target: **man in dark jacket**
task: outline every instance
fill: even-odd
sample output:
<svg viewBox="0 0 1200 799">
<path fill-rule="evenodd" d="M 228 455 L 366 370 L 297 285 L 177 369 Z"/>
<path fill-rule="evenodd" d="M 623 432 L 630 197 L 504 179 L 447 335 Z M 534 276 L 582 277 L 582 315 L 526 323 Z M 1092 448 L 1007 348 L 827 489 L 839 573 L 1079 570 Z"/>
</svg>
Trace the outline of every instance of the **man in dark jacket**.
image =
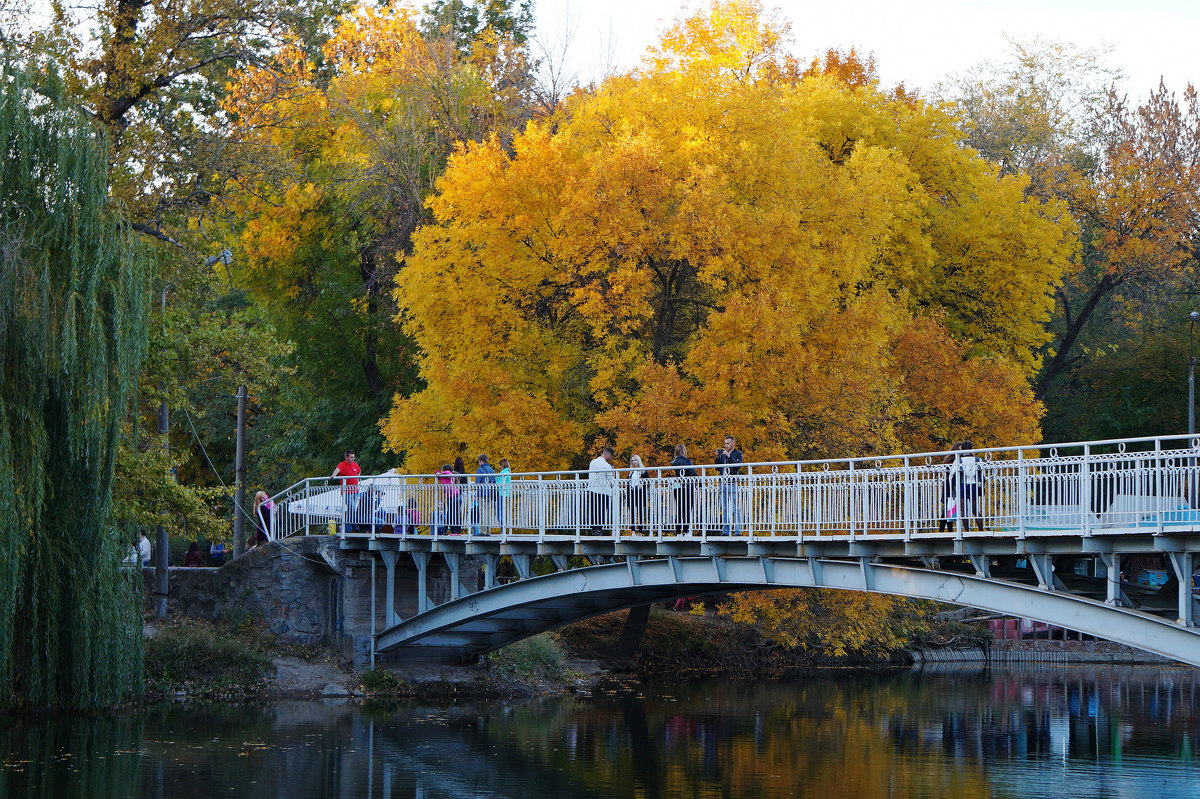
<svg viewBox="0 0 1200 799">
<path fill-rule="evenodd" d="M 718 465 L 719 479 L 719 505 L 721 509 L 722 525 L 722 535 L 729 536 L 732 528 L 733 534 L 740 535 L 742 527 L 742 515 L 737 496 L 736 476 L 742 472 L 743 454 L 737 447 L 733 436 L 726 436 L 724 440 L 724 448 L 716 451 L 714 462 Z"/>
</svg>

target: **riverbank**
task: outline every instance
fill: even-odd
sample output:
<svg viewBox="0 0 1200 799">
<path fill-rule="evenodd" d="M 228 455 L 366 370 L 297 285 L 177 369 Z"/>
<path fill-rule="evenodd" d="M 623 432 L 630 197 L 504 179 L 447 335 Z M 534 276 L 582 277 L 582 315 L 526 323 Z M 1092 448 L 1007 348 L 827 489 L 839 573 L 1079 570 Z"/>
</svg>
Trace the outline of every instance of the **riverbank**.
<svg viewBox="0 0 1200 799">
<path fill-rule="evenodd" d="M 1164 665 L 1170 661 L 1109 642 L 989 641 L 986 630 L 956 623 L 912 646 L 852 657 L 833 657 L 824 652 L 782 647 L 760 636 L 754 627 L 711 613 L 672 612 L 656 608 L 650 613 L 638 651 L 631 657 L 614 655 L 629 612 L 617 611 L 515 643 L 466 667 L 413 663 L 356 671 L 349 660 L 322 646 L 285 644 L 252 623 L 237 627 L 190 620 L 146 627 L 146 702 L 198 700 L 241 701 L 324 698 L 489 699 L 592 691 L 595 682 L 617 671 L 636 679 L 659 679 L 664 675 L 707 675 L 742 678 L 820 667 L 898 668 L 915 663 L 971 662 L 996 666 L 1025 663 L 1110 663 Z M 954 648 L 937 648 L 930 640 L 958 640 Z"/>
<path fill-rule="evenodd" d="M 427 700 L 455 698 L 483 699 L 556 694 L 589 689 L 591 682 L 606 673 L 596 661 L 572 656 L 551 634 L 520 641 L 469 666 L 449 666 L 419 663 L 355 672 L 350 661 L 323 646 L 284 644 L 254 624 L 237 626 L 182 619 L 145 627 L 145 702 L 205 700 L 210 701 L 256 702 L 294 699 L 394 697 Z"/>
</svg>

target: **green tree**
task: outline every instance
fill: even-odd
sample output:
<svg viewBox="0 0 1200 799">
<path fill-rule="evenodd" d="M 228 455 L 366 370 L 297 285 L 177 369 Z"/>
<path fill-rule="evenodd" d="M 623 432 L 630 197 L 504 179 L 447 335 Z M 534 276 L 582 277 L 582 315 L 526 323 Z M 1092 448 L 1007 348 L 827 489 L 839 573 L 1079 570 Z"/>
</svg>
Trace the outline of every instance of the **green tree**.
<svg viewBox="0 0 1200 799">
<path fill-rule="evenodd" d="M 0 493 L 10 505 L 0 520 L 0 690 L 1 701 L 20 705 L 85 707 L 120 701 L 140 688 L 140 574 L 120 568 L 129 547 L 112 523 L 110 512 L 114 460 L 145 347 L 147 258 L 110 207 L 104 137 L 94 130 L 85 113 L 69 104 L 52 72 L 42 84 L 8 70 L 0 73 L 0 454 Z"/>
<path fill-rule="evenodd" d="M 425 6 L 421 27 L 427 38 L 433 38 L 448 35 L 463 55 L 468 56 L 472 53 L 476 42 L 488 31 L 512 40 L 516 45 L 524 46 L 534 25 L 532 0 L 433 0 Z"/>
<path fill-rule="evenodd" d="M 1184 320 L 1198 297 L 1196 231 L 1200 216 L 1200 107 L 1191 85 L 1179 97 L 1160 84 L 1141 105 L 1130 104 L 1114 87 L 1121 72 L 1106 65 L 1103 53 L 1040 40 L 1013 43 L 1013 56 L 1005 65 L 986 65 L 941 91 L 964 118 L 965 141 L 1005 171 L 1030 174 L 1028 191 L 1035 197 L 1065 201 L 1081 232 L 1076 259 L 1055 293 L 1055 310 L 1035 389 L 1047 405 L 1046 434 L 1053 440 L 1122 436 L 1183 430 L 1184 403 L 1180 390 L 1187 361 Z"/>
<path fill-rule="evenodd" d="M 401 258 L 410 251 L 412 232 L 428 218 L 424 202 L 457 146 L 499 131 L 504 135 L 524 118 L 523 92 L 495 64 L 517 65 L 493 37 L 469 57 L 459 52 L 454 41 L 440 33 L 423 34 L 412 11 L 402 8 L 376 9 L 364 6 L 343 18 L 317 62 L 299 48 L 286 48 L 267 66 L 238 73 L 225 108 L 236 124 L 237 147 L 261 154 L 246 159 L 272 167 L 242 178 L 230 191 L 241 237 L 235 277 L 246 284 L 289 340 L 296 342 L 295 375 L 284 388 L 261 455 L 313 471 L 329 471 L 332 457 L 348 447 L 359 452 L 365 469 L 372 472 L 386 467 L 378 422 L 393 395 L 410 393 L 416 384 L 412 342 L 401 331 L 389 292 Z"/>
</svg>

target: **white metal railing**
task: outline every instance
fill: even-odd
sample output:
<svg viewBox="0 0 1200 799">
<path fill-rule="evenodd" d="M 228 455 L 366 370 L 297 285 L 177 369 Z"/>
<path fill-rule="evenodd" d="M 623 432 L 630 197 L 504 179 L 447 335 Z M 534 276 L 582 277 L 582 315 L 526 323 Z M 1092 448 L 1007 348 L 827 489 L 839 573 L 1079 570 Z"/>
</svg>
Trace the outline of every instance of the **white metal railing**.
<svg viewBox="0 0 1200 799">
<path fill-rule="evenodd" d="M 1200 525 L 1196 503 L 1200 438 L 1162 437 L 844 459 L 744 464 L 737 474 L 724 474 L 721 466 L 697 465 L 690 470 L 655 466 L 636 474 L 617 468 L 605 493 L 590 491 L 587 470 L 498 475 L 497 483 L 479 482 L 475 474 L 453 476 L 388 474 L 359 478 L 355 485 L 342 478 L 307 478 L 276 497 L 275 537 L 330 530 L 344 537 L 481 536 L 556 538 L 594 535 L 710 538 L 729 532 L 753 538 L 834 539 L 989 536 L 1018 538 L 1074 532 L 1106 534 L 1191 529 Z M 979 486 L 971 490 L 955 457 L 970 454 L 981 459 Z M 953 500 L 956 512 L 948 517 L 948 500 Z"/>
</svg>

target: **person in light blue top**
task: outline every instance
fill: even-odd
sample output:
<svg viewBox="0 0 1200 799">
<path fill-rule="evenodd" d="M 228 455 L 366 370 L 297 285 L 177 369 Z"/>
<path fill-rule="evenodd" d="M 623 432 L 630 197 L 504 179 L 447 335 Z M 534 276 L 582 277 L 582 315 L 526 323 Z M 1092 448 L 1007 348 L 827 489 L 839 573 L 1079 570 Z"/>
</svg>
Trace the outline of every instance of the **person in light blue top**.
<svg viewBox="0 0 1200 799">
<path fill-rule="evenodd" d="M 489 505 L 493 510 L 497 507 L 496 474 L 486 454 L 480 454 L 477 459 L 478 467 L 476 471 L 474 490 L 475 494 L 473 512 L 473 535 L 490 535 L 490 524 L 484 525 Z M 488 527 L 488 532 L 481 531 L 484 526 Z"/>
<path fill-rule="evenodd" d="M 511 495 L 511 485 L 512 481 L 509 461 L 502 458 L 499 464 L 502 468 L 496 480 L 498 485 L 497 510 L 497 520 L 502 529 L 506 526 L 505 515 L 505 510 L 509 505 L 509 499 Z"/>
</svg>

